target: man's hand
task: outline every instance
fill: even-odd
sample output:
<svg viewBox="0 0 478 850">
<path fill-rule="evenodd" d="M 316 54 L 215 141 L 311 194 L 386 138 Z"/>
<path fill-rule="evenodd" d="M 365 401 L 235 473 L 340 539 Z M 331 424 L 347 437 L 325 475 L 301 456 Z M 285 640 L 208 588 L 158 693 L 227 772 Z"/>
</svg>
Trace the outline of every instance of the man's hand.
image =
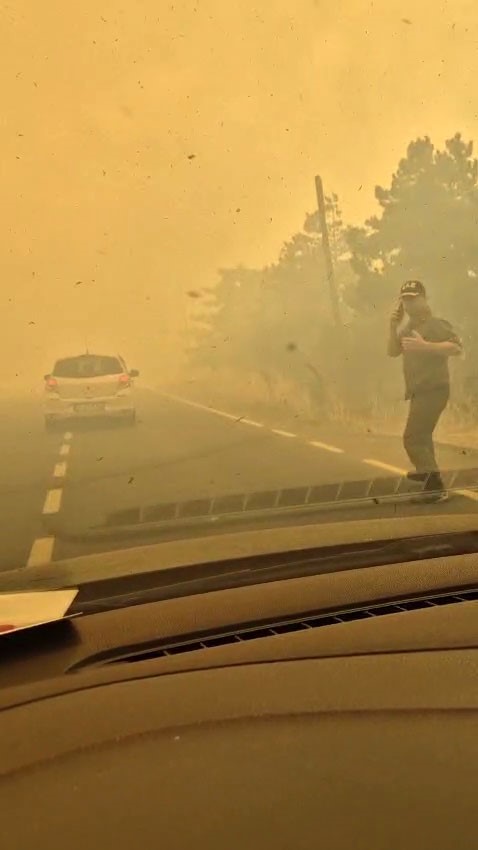
<svg viewBox="0 0 478 850">
<path fill-rule="evenodd" d="M 404 318 L 404 308 L 403 303 L 400 298 L 396 303 L 394 307 L 390 318 L 390 322 L 392 326 L 398 326 Z"/>
<path fill-rule="evenodd" d="M 423 339 L 423 338 L 417 331 L 412 331 L 412 336 L 402 338 L 401 342 L 402 344 L 402 348 L 404 352 L 423 352 L 430 351 L 430 343 Z"/>
<path fill-rule="evenodd" d="M 416 331 L 412 331 L 412 336 L 402 338 L 401 343 L 403 352 L 424 352 L 435 355 L 447 357 L 460 355 L 462 350 L 460 343 L 451 340 L 439 342 L 431 342 L 424 340 L 422 336 Z"/>
</svg>

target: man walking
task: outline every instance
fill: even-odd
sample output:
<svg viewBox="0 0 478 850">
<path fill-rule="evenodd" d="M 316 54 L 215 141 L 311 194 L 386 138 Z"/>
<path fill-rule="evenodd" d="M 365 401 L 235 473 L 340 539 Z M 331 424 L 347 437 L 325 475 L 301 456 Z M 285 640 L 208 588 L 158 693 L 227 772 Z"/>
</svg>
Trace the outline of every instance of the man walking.
<svg viewBox="0 0 478 850">
<path fill-rule="evenodd" d="M 430 501 L 439 502 L 446 501 L 448 497 L 436 461 L 433 442 L 433 432 L 449 400 L 450 386 L 448 364 L 448 357 L 459 355 L 462 351 L 462 344 L 448 322 L 433 316 L 427 300 L 425 286 L 418 280 L 409 280 L 402 285 L 398 303 L 391 316 L 388 355 L 392 357 L 403 356 L 403 366 L 406 392 L 405 397 L 410 402 L 409 413 L 403 437 L 404 447 L 416 471 L 408 473 L 408 479 L 424 482 L 424 489 Z M 409 317 L 403 328 L 404 317 Z"/>
</svg>

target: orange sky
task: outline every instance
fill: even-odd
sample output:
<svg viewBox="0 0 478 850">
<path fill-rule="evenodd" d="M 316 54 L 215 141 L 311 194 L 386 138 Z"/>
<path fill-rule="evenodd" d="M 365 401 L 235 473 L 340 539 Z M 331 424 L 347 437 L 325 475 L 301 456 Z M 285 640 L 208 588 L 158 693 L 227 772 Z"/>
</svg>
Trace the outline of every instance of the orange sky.
<svg viewBox="0 0 478 850">
<path fill-rule="evenodd" d="M 0 10 L 2 225 L 2 330 L 0 352 L 8 373 L 19 374 L 19 381 L 37 380 L 55 355 L 85 346 L 120 349 L 135 365 L 167 370 L 183 344 L 185 324 L 185 290 L 213 282 L 217 266 L 239 262 L 260 264 L 273 260 L 283 240 L 301 225 L 305 211 L 314 208 L 313 174 L 320 171 L 328 189 L 338 192 L 346 221 L 360 221 L 374 210 L 373 185 L 387 182 L 410 138 L 427 133 L 439 143 L 459 129 L 468 137 L 478 137 L 476 101 L 478 17 L 471 2 L 337 0 L 270 0 L 266 2 L 211 0 L 87 0 L 64 8 L 52 0 L 12 0 Z"/>
</svg>

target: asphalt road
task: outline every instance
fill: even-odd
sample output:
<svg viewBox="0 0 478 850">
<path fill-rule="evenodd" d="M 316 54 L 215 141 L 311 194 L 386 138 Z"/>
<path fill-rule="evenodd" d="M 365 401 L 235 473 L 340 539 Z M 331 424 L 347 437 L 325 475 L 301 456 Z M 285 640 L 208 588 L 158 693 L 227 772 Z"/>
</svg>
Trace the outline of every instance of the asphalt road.
<svg viewBox="0 0 478 850">
<path fill-rule="evenodd" d="M 44 431 L 40 402 L 33 399 L 0 402 L 0 436 L 3 454 L 0 482 L 0 570 L 31 566 L 126 544 L 123 540 L 84 540 L 83 533 L 102 526 L 120 512 L 135 512 L 137 508 L 244 493 L 347 482 L 398 475 L 407 465 L 399 438 L 350 434 L 334 425 L 316 426 L 302 422 L 253 421 L 247 417 L 247 412 L 214 410 L 145 390 L 138 393 L 139 422 L 134 429 L 105 423 L 63 428 L 52 434 Z M 477 492 L 467 489 L 445 505 L 428 506 L 401 502 L 385 505 L 349 506 L 334 512 L 334 521 L 343 521 L 374 510 L 374 516 L 395 513 L 478 512 Z M 439 455 L 444 469 L 478 468 L 478 452 L 440 446 Z M 316 518 L 330 518 L 326 511 Z"/>
</svg>

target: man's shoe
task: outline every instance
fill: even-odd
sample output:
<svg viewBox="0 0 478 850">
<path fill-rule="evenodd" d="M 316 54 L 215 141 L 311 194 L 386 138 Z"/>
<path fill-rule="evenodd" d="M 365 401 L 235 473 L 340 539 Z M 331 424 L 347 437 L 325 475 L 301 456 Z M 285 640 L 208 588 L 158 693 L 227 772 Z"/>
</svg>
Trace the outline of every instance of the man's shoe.
<svg viewBox="0 0 478 850">
<path fill-rule="evenodd" d="M 412 501 L 415 504 L 438 504 L 447 502 L 450 498 L 450 494 L 445 490 L 440 490 L 442 491 L 430 492 L 425 491 L 419 495 L 415 496 Z"/>
<path fill-rule="evenodd" d="M 444 485 L 441 476 L 438 472 L 432 472 L 427 477 L 424 489 L 426 493 L 427 492 L 435 494 L 440 493 L 445 491 Z"/>
<path fill-rule="evenodd" d="M 446 490 L 441 490 L 443 491 L 432 493 L 428 493 L 424 494 L 422 500 L 426 503 L 431 503 L 435 504 L 442 503 L 449 501 L 450 495 Z"/>
</svg>

